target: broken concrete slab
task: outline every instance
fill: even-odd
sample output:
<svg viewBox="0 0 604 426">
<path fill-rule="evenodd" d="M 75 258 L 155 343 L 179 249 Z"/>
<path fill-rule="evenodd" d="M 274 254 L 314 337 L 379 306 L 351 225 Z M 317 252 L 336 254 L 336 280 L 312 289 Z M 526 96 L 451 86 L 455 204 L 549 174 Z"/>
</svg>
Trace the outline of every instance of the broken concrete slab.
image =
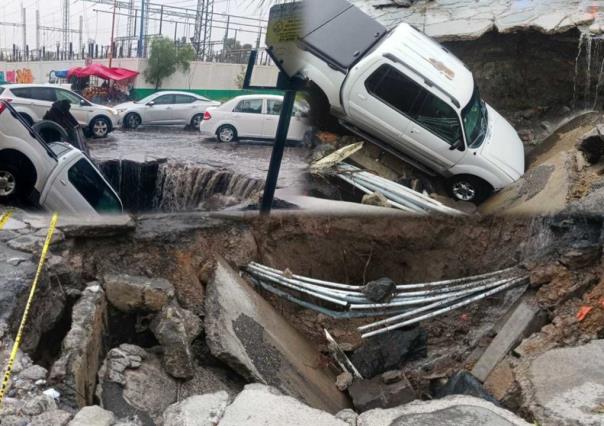
<svg viewBox="0 0 604 426">
<path fill-rule="evenodd" d="M 227 392 L 221 391 L 216 393 L 201 395 L 195 395 L 174 404 L 167 408 L 163 415 L 163 426 L 213 426 L 219 424 L 224 412 L 231 400 Z"/>
<path fill-rule="evenodd" d="M 96 395 L 102 407 L 113 412 L 120 418 L 137 416 L 143 425 L 154 425 L 161 420 L 163 412 L 171 405 L 177 402 L 177 398 L 183 399 L 189 396 L 224 391 L 231 399 L 241 390 L 243 386 L 229 377 L 227 372 L 217 367 L 211 367 L 195 366 L 193 379 L 184 382 L 175 380 L 162 369 L 160 358 L 156 355 L 134 345 L 124 344 L 109 351 L 98 374 L 99 382 L 96 389 Z"/>
<path fill-rule="evenodd" d="M 174 289 L 172 285 L 168 280 L 160 278 L 151 278 L 139 276 L 133 276 L 125 274 L 108 274 L 104 276 L 103 283 L 108 301 L 119 310 L 126 312 L 139 310 L 148 311 L 159 311 L 174 298 Z"/>
<path fill-rule="evenodd" d="M 497 404 L 497 400 L 487 392 L 478 379 L 466 371 L 460 371 L 450 377 L 446 384 L 436 389 L 433 395 L 436 398 L 442 398 L 451 395 L 462 395 L 473 396 Z"/>
<path fill-rule="evenodd" d="M 99 381 L 96 390 L 96 395 L 102 408 L 110 411 L 120 418 L 136 415 L 145 426 L 152 426 L 161 420 L 163 412 L 172 404 L 177 401 L 178 385 L 163 369 L 159 357 L 149 353 L 138 347 L 124 344 L 109 351 L 105 360 L 98 374 Z"/>
<path fill-rule="evenodd" d="M 85 289 L 72 311 L 72 326 L 63 341 L 61 356 L 52 367 L 49 380 L 55 384 L 62 396 L 62 401 L 73 407 L 83 407 L 93 403 L 96 381 L 96 374 L 104 357 L 104 339 L 107 329 L 107 304 L 104 292 L 99 284 L 94 282 Z"/>
<path fill-rule="evenodd" d="M 363 412 L 377 408 L 389 408 L 398 406 L 415 400 L 417 395 L 415 391 L 405 376 L 401 375 L 398 381 L 386 384 L 382 376 L 377 376 L 370 380 L 355 380 L 348 390 L 353 400 L 353 404 L 357 412 Z"/>
<path fill-rule="evenodd" d="M 546 352 L 532 360 L 527 368 L 520 368 L 516 371 L 517 379 L 520 384 L 525 408 L 532 414 L 539 424 L 584 425 L 601 425 L 604 421 L 604 414 L 595 411 L 604 401 L 604 340 L 594 340 L 584 346 L 553 349 Z"/>
<path fill-rule="evenodd" d="M 334 413 L 350 406 L 349 399 L 335 387 L 336 375 L 322 368 L 319 363 L 320 354 L 316 347 L 291 326 L 271 305 L 252 289 L 224 259 L 217 258 L 214 274 L 207 287 L 205 306 L 206 311 L 205 324 L 206 340 L 213 355 L 223 361 L 245 378 L 251 381 L 258 381 L 275 387 L 287 394 L 293 396 L 314 407 Z"/>
<path fill-rule="evenodd" d="M 162 362 L 167 373 L 176 378 L 185 379 L 193 378 L 194 372 L 194 365 L 193 354 L 191 350 L 191 342 L 198 336 L 201 331 L 201 319 L 191 312 L 182 308 L 175 303 L 173 304 L 164 306 L 161 311 L 153 320 L 150 328 L 162 346 L 163 350 Z"/>
<path fill-rule="evenodd" d="M 544 319 L 539 308 L 531 305 L 523 301 L 516 307 L 514 311 L 478 361 L 474 366 L 471 372 L 473 376 L 484 382 L 488 376 L 495 367 L 507 354 L 511 350 L 525 337 L 532 332 L 536 331 L 544 325 Z"/>
<path fill-rule="evenodd" d="M 301 426 L 315 425 L 328 426 L 349 426 L 345 422 L 328 413 L 309 407 L 296 399 L 282 394 L 275 388 L 259 384 L 247 385 L 244 389 L 226 409 L 220 422 L 220 426 L 254 426 L 262 424 Z"/>
<path fill-rule="evenodd" d="M 27 423 L 27 426 L 66 426 L 72 417 L 72 414 L 63 410 L 58 409 L 54 410 L 47 411 L 39 415 L 32 418 L 30 423 Z"/>
<path fill-rule="evenodd" d="M 115 422 L 115 417 L 113 413 L 102 408 L 96 405 L 85 407 L 76 414 L 73 419 L 69 422 L 68 426 L 110 426 Z"/>
<path fill-rule="evenodd" d="M 361 414 L 357 421 L 357 426 L 429 426 L 436 425 L 449 426 L 472 425 L 507 426 L 529 426 L 530 424 L 510 412 L 482 399 L 469 396 L 453 396 L 442 399 L 429 401 L 416 401 L 399 407 L 387 409 L 374 409 Z"/>
<path fill-rule="evenodd" d="M 350 359 L 360 373 L 363 378 L 369 379 L 389 370 L 400 368 L 404 362 L 423 357 L 426 355 L 427 348 L 426 344 L 427 340 L 427 335 L 424 329 L 418 326 L 410 329 L 399 329 L 386 333 L 375 336 L 365 341 L 364 345 L 355 350 L 351 356 Z"/>
</svg>

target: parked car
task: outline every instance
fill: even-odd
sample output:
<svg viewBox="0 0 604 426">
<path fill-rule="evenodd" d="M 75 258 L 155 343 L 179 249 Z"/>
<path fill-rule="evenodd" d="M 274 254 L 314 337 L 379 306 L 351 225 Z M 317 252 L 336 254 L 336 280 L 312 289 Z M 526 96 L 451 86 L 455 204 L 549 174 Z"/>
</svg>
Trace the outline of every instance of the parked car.
<svg viewBox="0 0 604 426">
<path fill-rule="evenodd" d="M 197 130 L 205 112 L 208 107 L 220 106 L 220 102 L 210 100 L 202 96 L 187 92 L 169 91 L 161 91 L 148 96 L 139 101 L 123 103 L 115 107 L 120 115 L 124 128 L 134 129 L 141 125 L 181 125 L 190 126 Z"/>
<path fill-rule="evenodd" d="M 67 100 L 71 103 L 71 112 L 83 129 L 87 130 L 89 134 L 96 138 L 104 138 L 119 125 L 119 116 L 116 109 L 92 103 L 76 93 L 57 85 L 13 84 L 0 86 L 0 99 L 8 100 L 17 111 L 30 125 L 41 120 L 56 101 Z"/>
<path fill-rule="evenodd" d="M 465 65 L 445 48 L 407 23 L 402 23 L 390 31 L 345 0 L 331 0 L 327 9 L 320 0 L 304 0 L 305 7 L 314 12 L 305 14 L 303 35 L 295 40 L 279 33 L 280 21 L 295 18 L 298 3 L 273 6 L 268 26 L 274 29 L 267 40 L 268 50 L 285 74 L 308 81 L 318 105 L 312 104 L 313 111 L 324 109 L 325 114 L 337 117 L 341 124 L 369 141 L 384 147 L 410 163 L 426 171 L 447 177 L 449 192 L 458 200 L 480 202 L 496 191 L 518 180 L 524 173 L 524 147 L 514 128 L 498 113 L 482 100 L 472 74 Z"/>
<path fill-rule="evenodd" d="M 49 211 L 75 215 L 95 215 L 107 213 L 122 213 L 123 207 L 120 198 L 93 163 L 79 150 L 65 142 L 46 143 L 40 137 L 8 102 L 0 100 L 0 202 L 9 203 L 22 201 L 37 204 Z"/>
<path fill-rule="evenodd" d="M 230 100 L 219 107 L 208 108 L 199 127 L 202 134 L 206 136 L 216 136 L 220 142 L 229 142 L 239 139 L 275 139 L 276 132 L 283 101 L 283 96 L 275 95 L 243 95 Z M 301 141 L 310 127 L 307 122 L 308 107 L 302 103 L 296 102 L 290 124 L 288 135 L 288 140 Z"/>
</svg>

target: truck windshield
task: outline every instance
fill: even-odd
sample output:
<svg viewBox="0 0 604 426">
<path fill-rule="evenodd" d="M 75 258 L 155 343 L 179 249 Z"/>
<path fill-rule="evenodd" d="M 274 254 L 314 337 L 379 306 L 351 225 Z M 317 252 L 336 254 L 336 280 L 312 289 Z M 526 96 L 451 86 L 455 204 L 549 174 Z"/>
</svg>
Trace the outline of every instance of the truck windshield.
<svg viewBox="0 0 604 426">
<path fill-rule="evenodd" d="M 70 182 L 81 194 L 96 211 L 100 213 L 122 213 L 122 207 L 121 203 L 112 190 L 100 175 L 98 171 L 85 159 L 81 159 L 68 170 L 68 178 Z"/>
<path fill-rule="evenodd" d="M 462 115 L 464 128 L 468 142 L 468 146 L 471 148 L 478 148 L 483 142 L 486 135 L 488 119 L 486 107 L 480 96 L 478 87 L 475 87 L 472 97 L 468 104 L 462 111 Z"/>
</svg>

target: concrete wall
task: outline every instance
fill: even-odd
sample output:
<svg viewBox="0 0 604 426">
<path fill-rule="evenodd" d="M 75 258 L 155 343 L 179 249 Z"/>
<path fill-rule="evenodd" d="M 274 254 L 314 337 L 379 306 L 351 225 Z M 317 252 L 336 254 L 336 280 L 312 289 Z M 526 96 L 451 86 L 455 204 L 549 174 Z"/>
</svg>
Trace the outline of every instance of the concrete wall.
<svg viewBox="0 0 604 426">
<path fill-rule="evenodd" d="M 233 90 L 240 89 L 237 85 L 237 78 L 245 69 L 245 65 L 239 64 L 233 64 L 198 62 L 192 62 L 189 73 L 177 72 L 163 82 L 162 89 L 219 90 Z M 35 83 L 43 83 L 48 82 L 49 74 L 52 70 L 63 70 L 78 66 L 83 66 L 82 61 L 41 61 L 37 62 L 0 62 L 0 71 L 8 71 L 26 68 L 32 71 Z M 127 68 L 142 73 L 135 81 L 135 89 L 153 89 L 153 86 L 147 83 L 142 75 L 147 63 L 146 59 L 125 58 L 113 60 L 113 66 Z M 272 86 L 276 83 L 278 71 L 275 66 L 256 66 L 251 84 L 263 86 Z M 96 60 L 96 61 L 108 66 L 108 60 Z"/>
</svg>

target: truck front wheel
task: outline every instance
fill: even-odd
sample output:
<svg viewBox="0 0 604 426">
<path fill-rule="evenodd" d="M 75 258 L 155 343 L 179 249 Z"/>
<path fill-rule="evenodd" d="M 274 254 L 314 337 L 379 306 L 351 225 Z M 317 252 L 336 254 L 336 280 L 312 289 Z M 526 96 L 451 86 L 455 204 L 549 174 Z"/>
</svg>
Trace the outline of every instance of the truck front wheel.
<svg viewBox="0 0 604 426">
<path fill-rule="evenodd" d="M 458 175 L 449 179 L 448 184 L 448 190 L 450 194 L 455 200 L 460 201 L 472 202 L 476 204 L 479 204 L 487 199 L 492 194 L 493 188 L 485 181 L 477 177 L 470 175 Z"/>
</svg>

